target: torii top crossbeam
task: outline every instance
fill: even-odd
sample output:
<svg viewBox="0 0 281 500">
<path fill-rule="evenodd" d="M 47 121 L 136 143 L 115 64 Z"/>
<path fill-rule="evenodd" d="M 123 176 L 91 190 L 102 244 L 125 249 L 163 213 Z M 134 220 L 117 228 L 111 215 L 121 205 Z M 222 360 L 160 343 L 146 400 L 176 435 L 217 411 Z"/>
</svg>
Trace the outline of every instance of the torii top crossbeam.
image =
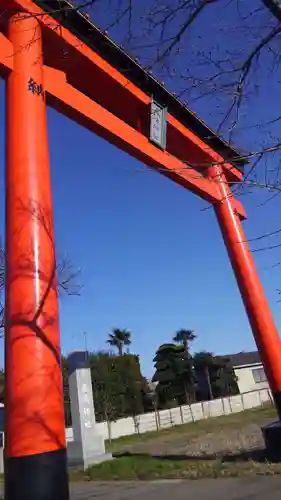
<svg viewBox="0 0 281 500">
<path fill-rule="evenodd" d="M 2 0 L 0 8 L 5 20 L 5 12 L 24 10 L 38 17 L 43 27 L 45 74 L 44 85 L 48 104 L 67 116 L 131 154 L 148 165 L 212 203 L 219 201 L 220 197 L 213 182 L 207 179 L 205 173 L 208 166 L 215 162 L 222 164 L 228 183 L 242 182 L 243 174 L 243 162 L 238 153 L 221 139 L 194 114 L 110 39 L 107 35 L 101 32 L 93 23 L 66 0 L 51 0 L 33 2 L 29 0 Z M 149 131 L 152 97 L 167 108 L 167 138 L 165 151 L 162 151 L 149 141 Z M 2 37 L 0 47 L 0 69 L 3 76 L 12 68 L 12 48 L 6 38 Z M 241 203 L 233 197 L 232 202 L 237 213 L 244 219 L 245 213 Z"/>
</svg>

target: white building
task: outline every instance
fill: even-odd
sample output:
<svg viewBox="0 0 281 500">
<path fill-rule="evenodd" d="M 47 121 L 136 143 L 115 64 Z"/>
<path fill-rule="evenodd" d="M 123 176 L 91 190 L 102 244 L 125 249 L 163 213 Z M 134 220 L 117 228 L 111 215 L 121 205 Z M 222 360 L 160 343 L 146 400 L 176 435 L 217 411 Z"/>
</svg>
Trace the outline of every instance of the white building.
<svg viewBox="0 0 281 500">
<path fill-rule="evenodd" d="M 242 352 L 226 356 L 229 360 L 234 369 L 237 380 L 238 386 L 240 393 L 246 393 L 252 391 L 269 388 L 269 386 L 259 354 L 256 350 L 252 352 Z"/>
</svg>

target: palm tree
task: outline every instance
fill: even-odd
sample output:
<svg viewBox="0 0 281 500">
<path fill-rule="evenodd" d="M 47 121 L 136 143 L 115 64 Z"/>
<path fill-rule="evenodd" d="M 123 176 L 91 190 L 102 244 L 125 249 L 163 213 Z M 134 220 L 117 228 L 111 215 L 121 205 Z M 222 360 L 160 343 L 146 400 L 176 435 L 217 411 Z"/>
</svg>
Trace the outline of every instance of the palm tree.
<svg viewBox="0 0 281 500">
<path fill-rule="evenodd" d="M 184 346 L 184 350 L 187 355 L 189 348 L 189 343 L 193 341 L 196 337 L 193 330 L 185 329 L 182 329 L 178 330 L 173 338 L 173 341 Z"/>
<path fill-rule="evenodd" d="M 131 343 L 131 333 L 126 329 L 122 329 L 114 328 L 112 334 L 109 334 L 109 338 L 107 341 L 108 344 L 112 346 L 117 347 L 118 351 L 118 353 L 121 357 L 123 354 L 123 350 L 125 345 L 129 346 Z"/>
</svg>

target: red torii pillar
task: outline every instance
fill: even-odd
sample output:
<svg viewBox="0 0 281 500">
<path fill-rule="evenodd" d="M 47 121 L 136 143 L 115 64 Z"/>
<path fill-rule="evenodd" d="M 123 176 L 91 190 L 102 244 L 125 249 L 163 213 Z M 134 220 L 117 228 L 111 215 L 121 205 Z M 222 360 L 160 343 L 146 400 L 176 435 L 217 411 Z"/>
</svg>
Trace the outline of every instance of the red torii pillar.
<svg viewBox="0 0 281 500">
<path fill-rule="evenodd" d="M 68 486 L 63 393 L 58 315 L 58 303 L 55 264 L 55 252 L 46 114 L 43 74 L 43 62 L 41 28 L 36 18 L 28 14 L 17 14 L 9 21 L 8 36 L 13 45 L 14 68 L 8 77 L 6 85 L 6 251 L 6 333 L 5 340 L 6 384 L 5 500 L 69 500 Z"/>
<path fill-rule="evenodd" d="M 222 201 L 214 206 L 215 211 L 233 269 L 255 339 L 272 392 L 279 418 L 281 422 L 281 341 L 259 277 L 256 268 L 240 219 L 236 214 L 232 206 L 232 195 L 223 172 L 221 166 L 213 166 L 208 169 L 209 177 L 215 183 L 221 195 Z"/>
</svg>

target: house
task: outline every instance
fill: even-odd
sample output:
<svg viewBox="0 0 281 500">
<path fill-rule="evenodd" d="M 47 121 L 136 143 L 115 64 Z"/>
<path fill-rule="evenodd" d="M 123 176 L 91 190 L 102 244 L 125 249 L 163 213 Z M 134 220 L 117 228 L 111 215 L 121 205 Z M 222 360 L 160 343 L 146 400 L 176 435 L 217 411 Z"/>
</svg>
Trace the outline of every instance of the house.
<svg viewBox="0 0 281 500">
<path fill-rule="evenodd" d="M 237 382 L 240 393 L 245 393 L 261 389 L 269 388 L 269 386 L 259 354 L 256 350 L 251 352 L 241 352 L 236 354 L 232 354 L 225 356 L 229 361 L 233 368 L 237 378 Z"/>
</svg>

